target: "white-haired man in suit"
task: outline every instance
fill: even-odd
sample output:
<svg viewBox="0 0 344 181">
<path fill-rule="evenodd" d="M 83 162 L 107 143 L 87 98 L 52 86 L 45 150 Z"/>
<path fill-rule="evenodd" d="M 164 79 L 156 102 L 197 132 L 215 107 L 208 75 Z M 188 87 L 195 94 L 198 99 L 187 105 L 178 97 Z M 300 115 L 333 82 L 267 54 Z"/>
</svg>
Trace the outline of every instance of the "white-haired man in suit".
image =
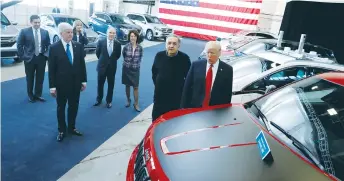
<svg viewBox="0 0 344 181">
<path fill-rule="evenodd" d="M 87 75 L 83 47 L 79 42 L 72 41 L 73 35 L 73 27 L 67 23 L 59 23 L 58 29 L 62 39 L 52 45 L 51 45 L 49 53 L 49 82 L 50 92 L 53 97 L 56 97 L 57 103 L 57 109 L 58 129 L 59 133 L 57 137 L 57 141 L 63 141 L 67 130 L 71 135 L 83 136 L 75 127 L 75 123 L 77 115 L 79 103 L 80 92 L 86 89 Z M 68 103 L 68 127 L 66 126 L 65 119 L 65 110 L 67 101 Z"/>
</svg>

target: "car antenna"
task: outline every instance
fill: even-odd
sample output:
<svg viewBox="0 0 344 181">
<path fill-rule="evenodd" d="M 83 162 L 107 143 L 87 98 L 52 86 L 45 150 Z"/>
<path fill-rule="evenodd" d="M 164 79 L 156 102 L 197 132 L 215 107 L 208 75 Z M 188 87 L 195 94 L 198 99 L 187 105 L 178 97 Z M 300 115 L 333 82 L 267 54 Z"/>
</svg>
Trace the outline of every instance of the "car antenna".
<svg viewBox="0 0 344 181">
<path fill-rule="evenodd" d="M 280 31 L 278 35 L 277 48 L 277 49 L 282 50 L 282 43 L 283 39 L 284 31 Z"/>
</svg>

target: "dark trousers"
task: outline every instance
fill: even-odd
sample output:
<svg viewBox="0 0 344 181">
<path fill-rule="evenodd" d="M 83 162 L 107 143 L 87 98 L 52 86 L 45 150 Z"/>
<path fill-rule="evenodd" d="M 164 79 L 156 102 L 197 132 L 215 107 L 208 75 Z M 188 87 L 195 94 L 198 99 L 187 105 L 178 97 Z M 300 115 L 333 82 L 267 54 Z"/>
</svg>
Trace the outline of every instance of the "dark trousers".
<svg viewBox="0 0 344 181">
<path fill-rule="evenodd" d="M 180 105 L 178 104 L 159 104 L 155 103 L 153 104 L 152 117 L 152 122 L 154 122 L 157 118 L 166 113 L 174 110 L 178 110 L 180 107 Z"/>
<path fill-rule="evenodd" d="M 103 98 L 103 96 L 105 80 L 107 80 L 108 86 L 107 94 L 106 98 L 106 102 L 109 103 L 111 103 L 113 98 L 113 93 L 115 81 L 115 71 L 111 70 L 110 66 L 109 65 L 104 73 L 98 73 L 98 90 L 97 101 L 101 102 Z"/>
<path fill-rule="evenodd" d="M 27 93 L 30 98 L 39 97 L 43 96 L 42 95 L 43 85 L 45 72 L 46 62 L 46 57 L 40 54 L 41 55 L 35 56 L 35 54 L 30 62 L 24 62 L 25 70 L 27 85 Z M 34 88 L 34 93 L 33 91 Z"/>
<path fill-rule="evenodd" d="M 73 85 L 70 85 L 69 89 L 68 87 L 61 88 L 57 88 L 57 99 L 56 97 L 57 103 L 57 109 L 58 127 L 58 131 L 61 132 L 66 132 L 67 129 L 65 119 L 66 105 L 68 101 L 67 120 L 68 118 L 68 129 L 71 131 L 75 129 L 75 125 L 79 104 L 80 93 L 81 85 L 77 86 L 75 83 L 73 87 Z"/>
</svg>

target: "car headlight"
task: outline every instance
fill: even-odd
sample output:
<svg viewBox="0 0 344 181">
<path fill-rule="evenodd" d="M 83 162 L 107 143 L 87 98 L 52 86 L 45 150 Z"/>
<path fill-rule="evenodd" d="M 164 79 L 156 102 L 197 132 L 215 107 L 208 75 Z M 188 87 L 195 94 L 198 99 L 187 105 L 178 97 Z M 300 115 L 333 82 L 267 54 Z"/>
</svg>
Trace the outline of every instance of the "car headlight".
<svg viewBox="0 0 344 181">
<path fill-rule="evenodd" d="M 159 31 L 161 31 L 161 29 L 156 27 L 154 27 L 154 30 Z"/>
<path fill-rule="evenodd" d="M 128 34 L 129 30 L 124 28 L 120 28 L 120 30 L 124 32 L 126 34 Z"/>
</svg>

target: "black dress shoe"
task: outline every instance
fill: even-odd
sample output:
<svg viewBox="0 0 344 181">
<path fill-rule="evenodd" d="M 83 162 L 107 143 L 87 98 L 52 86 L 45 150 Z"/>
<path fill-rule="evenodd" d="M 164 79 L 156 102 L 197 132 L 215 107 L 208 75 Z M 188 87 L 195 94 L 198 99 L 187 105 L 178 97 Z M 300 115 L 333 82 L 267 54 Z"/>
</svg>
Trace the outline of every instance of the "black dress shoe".
<svg viewBox="0 0 344 181">
<path fill-rule="evenodd" d="M 113 107 L 112 106 L 112 103 L 107 103 L 106 107 L 109 108 Z"/>
<path fill-rule="evenodd" d="M 41 102 L 46 102 L 46 100 L 42 97 L 35 97 L 35 100 L 37 100 Z"/>
<path fill-rule="evenodd" d="M 58 136 L 57 137 L 57 141 L 60 142 L 64 139 L 65 135 L 63 132 L 59 132 Z"/>
<path fill-rule="evenodd" d="M 96 103 L 92 106 L 99 106 L 101 103 L 101 101 L 96 101 Z"/>
<path fill-rule="evenodd" d="M 83 136 L 83 134 L 77 130 L 75 129 L 68 132 L 70 133 L 70 134 L 78 136 Z"/>
</svg>

